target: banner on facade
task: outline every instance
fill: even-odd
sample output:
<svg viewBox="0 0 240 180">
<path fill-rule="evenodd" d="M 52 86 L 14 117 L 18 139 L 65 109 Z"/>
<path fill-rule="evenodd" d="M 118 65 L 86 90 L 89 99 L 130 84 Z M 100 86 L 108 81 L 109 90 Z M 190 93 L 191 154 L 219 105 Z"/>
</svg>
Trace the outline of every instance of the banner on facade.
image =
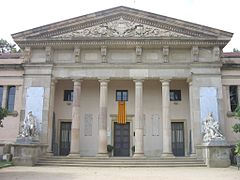
<svg viewBox="0 0 240 180">
<path fill-rule="evenodd" d="M 126 124 L 126 102 L 124 101 L 118 101 L 118 110 L 117 123 L 120 124 Z"/>
</svg>

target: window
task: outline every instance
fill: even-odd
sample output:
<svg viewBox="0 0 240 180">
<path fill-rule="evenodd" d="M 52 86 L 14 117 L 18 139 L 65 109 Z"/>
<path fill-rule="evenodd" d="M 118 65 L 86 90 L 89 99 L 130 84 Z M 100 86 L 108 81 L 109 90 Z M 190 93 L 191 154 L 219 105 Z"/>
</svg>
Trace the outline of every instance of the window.
<svg viewBox="0 0 240 180">
<path fill-rule="evenodd" d="M 14 110 L 15 96 L 16 87 L 14 86 L 9 86 L 8 89 L 8 94 L 7 98 L 8 96 L 7 101 L 7 108 L 9 112 L 13 112 Z"/>
<path fill-rule="evenodd" d="M 170 90 L 170 101 L 181 101 L 181 90 Z"/>
<path fill-rule="evenodd" d="M 238 104 L 238 87 L 234 85 L 235 86 L 229 86 L 230 101 L 230 107 L 232 112 L 235 110 Z"/>
<path fill-rule="evenodd" d="M 128 101 L 128 90 L 116 90 L 116 101 Z"/>
<path fill-rule="evenodd" d="M 64 101 L 73 101 L 73 90 L 64 90 Z"/>
<path fill-rule="evenodd" d="M 2 107 L 2 103 L 3 95 L 3 86 L 0 86 L 0 107 Z"/>
</svg>

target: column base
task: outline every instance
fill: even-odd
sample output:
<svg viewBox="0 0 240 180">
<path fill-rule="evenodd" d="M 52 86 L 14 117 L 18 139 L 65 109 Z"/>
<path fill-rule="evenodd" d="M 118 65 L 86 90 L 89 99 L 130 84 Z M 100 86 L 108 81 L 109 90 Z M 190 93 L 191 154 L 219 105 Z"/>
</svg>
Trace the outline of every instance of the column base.
<svg viewBox="0 0 240 180">
<path fill-rule="evenodd" d="M 53 152 L 48 152 L 47 151 L 46 156 L 53 156 L 54 155 Z"/>
<path fill-rule="evenodd" d="M 192 153 L 191 152 L 190 157 L 197 157 L 196 153 Z"/>
<path fill-rule="evenodd" d="M 162 152 L 161 157 L 167 158 L 171 158 L 176 157 L 171 153 L 163 153 Z"/>
<path fill-rule="evenodd" d="M 109 154 L 107 153 L 99 153 L 95 156 L 98 158 L 109 158 Z"/>
<path fill-rule="evenodd" d="M 131 157 L 134 158 L 145 158 L 147 157 L 143 154 L 145 153 L 133 153 L 135 154 Z"/>
<path fill-rule="evenodd" d="M 70 157 L 70 158 L 74 157 L 75 158 L 80 157 L 80 153 L 71 153 L 66 157 Z"/>
</svg>

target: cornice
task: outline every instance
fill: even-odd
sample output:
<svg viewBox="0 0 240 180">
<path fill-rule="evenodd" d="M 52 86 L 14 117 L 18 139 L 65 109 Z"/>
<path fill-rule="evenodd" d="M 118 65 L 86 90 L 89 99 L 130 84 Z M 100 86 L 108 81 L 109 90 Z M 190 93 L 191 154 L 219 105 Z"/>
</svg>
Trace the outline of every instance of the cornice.
<svg viewBox="0 0 240 180">
<path fill-rule="evenodd" d="M 143 47 L 164 46 L 168 45 L 169 46 L 181 46 L 179 45 L 189 46 L 189 47 L 194 45 L 199 46 L 220 46 L 222 49 L 228 42 L 228 40 L 224 39 L 221 40 L 217 39 L 203 39 L 199 38 L 197 39 L 190 38 L 192 39 L 186 38 L 158 38 L 160 39 L 154 38 L 120 38 L 107 38 L 103 39 L 91 38 L 84 38 L 86 39 L 81 38 L 83 39 L 65 40 L 61 39 L 61 40 L 38 39 L 31 39 L 27 40 L 17 41 L 18 44 L 21 48 L 26 47 L 38 47 L 55 46 L 59 47 L 64 46 L 69 46 L 73 47 L 77 45 L 80 48 L 99 47 L 103 46 L 120 47 L 134 47 L 139 46 Z"/>
<path fill-rule="evenodd" d="M 222 65 L 220 61 L 219 63 L 213 62 L 196 62 L 179 63 L 173 62 L 175 63 L 134 63 L 116 64 L 110 63 L 112 64 L 104 63 L 84 63 L 76 64 L 66 63 L 62 64 L 58 63 L 55 63 L 53 68 L 55 69 L 62 68 L 67 68 L 90 69 L 158 69 L 181 69 L 200 68 L 221 68 Z"/>
<path fill-rule="evenodd" d="M 213 37 L 226 37 L 231 38 L 233 34 L 232 33 L 213 28 L 193 23 L 152 13 L 140 10 L 127 7 L 119 6 L 121 7 L 117 7 L 81 16 L 75 18 L 69 19 L 54 23 L 32 29 L 14 34 L 12 35 L 15 41 L 18 39 L 22 39 L 32 37 L 50 37 L 50 36 L 68 32 L 76 30 L 80 28 L 89 27 L 101 23 L 108 22 L 112 20 L 116 20 L 117 18 L 122 17 L 125 19 L 131 20 L 135 22 L 147 24 L 181 33 L 187 34 L 188 35 L 192 35 L 196 37 L 206 36 Z"/>
</svg>

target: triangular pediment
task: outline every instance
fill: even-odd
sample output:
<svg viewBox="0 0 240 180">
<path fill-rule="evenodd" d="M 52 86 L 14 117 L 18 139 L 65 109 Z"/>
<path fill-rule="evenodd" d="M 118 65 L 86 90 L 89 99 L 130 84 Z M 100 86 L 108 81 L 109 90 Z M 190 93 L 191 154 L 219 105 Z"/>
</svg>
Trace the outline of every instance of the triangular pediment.
<svg viewBox="0 0 240 180">
<path fill-rule="evenodd" d="M 52 37 L 53 39 L 57 39 L 61 38 L 66 39 L 75 39 L 87 37 L 93 37 L 102 38 L 100 37 L 109 38 L 107 37 L 116 38 L 123 38 L 134 37 L 138 38 L 159 37 L 192 37 L 189 35 L 185 35 L 187 34 L 180 33 L 157 27 L 145 24 L 127 20 L 123 19 L 123 16 L 118 19 L 113 21 L 101 23 L 101 24 L 78 30 L 58 35 Z"/>
<path fill-rule="evenodd" d="M 228 32 L 180 20 L 131 8 L 121 6 L 114 8 L 101 11 L 94 13 L 63 21 L 39 27 L 18 33 L 12 35 L 14 40 L 18 43 L 36 40 L 42 41 L 45 40 L 74 40 L 109 39 L 130 39 L 134 38 L 141 39 L 159 39 L 163 38 L 174 39 L 201 39 L 205 40 L 211 39 L 220 40 L 222 39 L 228 41 L 230 40 L 233 34 Z"/>
</svg>

